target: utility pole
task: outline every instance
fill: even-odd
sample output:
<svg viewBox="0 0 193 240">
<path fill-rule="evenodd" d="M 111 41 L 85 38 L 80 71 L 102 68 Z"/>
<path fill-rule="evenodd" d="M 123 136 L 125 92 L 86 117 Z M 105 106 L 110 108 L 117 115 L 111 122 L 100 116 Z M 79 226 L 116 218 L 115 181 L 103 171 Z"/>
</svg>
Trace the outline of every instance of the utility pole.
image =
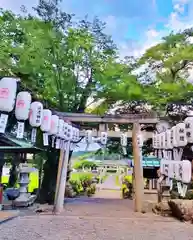
<svg viewBox="0 0 193 240">
<path fill-rule="evenodd" d="M 138 144 L 137 137 L 140 131 L 140 127 L 139 123 L 135 123 L 133 124 L 132 141 L 133 148 L 134 166 L 134 177 L 133 181 L 134 187 L 134 201 L 135 211 L 138 212 L 142 212 L 143 208 L 143 202 L 144 188 L 143 175 L 143 171 L 141 157 L 140 148 Z"/>
<path fill-rule="evenodd" d="M 58 168 L 57 179 L 56 191 L 55 195 L 55 199 L 54 204 L 53 213 L 58 213 L 62 212 L 63 209 L 65 192 L 66 184 L 67 171 L 69 155 L 70 147 L 70 141 L 68 141 L 65 146 L 65 150 L 61 149 L 60 152 L 59 164 Z"/>
</svg>

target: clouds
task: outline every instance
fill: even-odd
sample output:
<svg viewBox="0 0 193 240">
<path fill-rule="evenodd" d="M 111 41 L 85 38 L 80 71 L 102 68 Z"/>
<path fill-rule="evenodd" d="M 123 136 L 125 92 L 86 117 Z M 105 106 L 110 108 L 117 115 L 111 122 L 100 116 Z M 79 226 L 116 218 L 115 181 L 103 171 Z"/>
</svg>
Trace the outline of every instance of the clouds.
<svg viewBox="0 0 193 240">
<path fill-rule="evenodd" d="M 86 0 L 63 0 L 62 6 L 63 10 L 71 13 L 75 13 L 80 19 L 87 14 L 92 18 L 97 15 L 101 19 L 107 23 L 106 28 L 106 33 L 111 35 L 118 46 L 120 50 L 120 54 L 123 58 L 124 55 L 129 55 L 140 56 L 148 48 L 159 42 L 163 36 L 167 35 L 172 31 L 182 30 L 193 26 L 193 0 L 134 0 L 118 0 L 100 0 L 96 1 Z M 39 0 L 0 0 L 0 7 L 8 8 L 18 13 L 21 5 L 25 5 L 29 11 L 34 5 L 36 5 Z"/>
<path fill-rule="evenodd" d="M 143 54 L 147 48 L 151 47 L 156 44 L 160 42 L 163 37 L 167 35 L 172 31 L 177 32 L 180 30 L 184 30 L 184 29 L 193 27 L 193 0 L 172 0 L 172 8 L 169 15 L 163 22 L 160 28 L 160 24 L 157 28 L 155 23 L 155 27 L 147 27 L 140 39 L 139 39 L 137 43 L 131 45 L 129 41 L 124 43 L 120 48 L 122 52 L 123 51 L 129 55 L 139 56 Z"/>
<path fill-rule="evenodd" d="M 36 5 L 40 1 L 38 0 L 27 0 L 29 1 L 23 0 L 0 0 L 0 7 L 11 10 L 16 13 L 19 13 L 20 12 L 20 8 L 22 5 L 26 6 L 27 10 L 30 10 L 31 12 L 32 7 Z"/>
</svg>

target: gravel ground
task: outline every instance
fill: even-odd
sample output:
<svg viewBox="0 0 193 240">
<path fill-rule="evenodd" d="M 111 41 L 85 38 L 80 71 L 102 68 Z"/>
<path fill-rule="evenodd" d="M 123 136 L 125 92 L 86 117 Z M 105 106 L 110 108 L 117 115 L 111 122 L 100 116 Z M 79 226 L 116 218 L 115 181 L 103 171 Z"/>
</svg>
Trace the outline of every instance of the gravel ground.
<svg viewBox="0 0 193 240">
<path fill-rule="evenodd" d="M 193 226 L 190 224 L 181 223 L 171 218 L 165 218 L 151 214 L 140 214 L 132 212 L 132 201 L 124 200 L 112 200 L 90 199 L 92 200 L 78 201 L 72 201 L 67 204 L 64 211 L 61 215 L 55 216 L 45 212 L 43 215 L 24 215 L 0 225 L 0 240 L 22 240 L 26 239 L 33 240 L 68 240 L 118 240 L 124 239 L 127 240 L 133 239 L 138 240 L 183 240 L 181 239 L 189 240 L 193 239 Z"/>
</svg>

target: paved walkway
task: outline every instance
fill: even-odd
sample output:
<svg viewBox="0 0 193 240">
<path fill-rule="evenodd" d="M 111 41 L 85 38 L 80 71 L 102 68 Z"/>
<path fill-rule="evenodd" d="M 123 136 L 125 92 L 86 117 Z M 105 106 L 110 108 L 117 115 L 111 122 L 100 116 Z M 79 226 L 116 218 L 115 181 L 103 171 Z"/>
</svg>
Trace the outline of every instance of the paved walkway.
<svg viewBox="0 0 193 240">
<path fill-rule="evenodd" d="M 0 211 L 0 224 L 4 222 L 17 216 L 18 216 L 19 212 L 20 211 Z"/>
<path fill-rule="evenodd" d="M 117 190 L 108 190 L 100 189 L 98 192 L 97 190 L 95 194 L 92 198 L 108 199 L 121 199 L 122 197 L 121 191 Z"/>
<path fill-rule="evenodd" d="M 151 214 L 142 214 L 134 213 L 133 210 L 132 201 L 128 200 L 106 199 L 85 199 L 85 201 L 72 201 L 67 204 L 63 213 L 57 217 L 50 214 L 25 216 L 20 217 L 0 225 L 0 240 L 19 240 L 23 239 L 38 240 L 51 240 L 55 239 L 60 240 L 136 240 L 179 240 L 183 239 L 190 240 L 193 238 L 193 229 L 192 225 L 179 222 L 170 218 L 165 218 Z"/>
<path fill-rule="evenodd" d="M 119 185 L 118 187 L 116 184 L 116 175 L 114 174 L 115 175 L 111 174 L 113 175 L 107 175 L 109 176 L 105 179 L 104 183 L 100 184 L 99 187 L 101 189 L 106 189 L 119 190 L 121 189 Z"/>
</svg>

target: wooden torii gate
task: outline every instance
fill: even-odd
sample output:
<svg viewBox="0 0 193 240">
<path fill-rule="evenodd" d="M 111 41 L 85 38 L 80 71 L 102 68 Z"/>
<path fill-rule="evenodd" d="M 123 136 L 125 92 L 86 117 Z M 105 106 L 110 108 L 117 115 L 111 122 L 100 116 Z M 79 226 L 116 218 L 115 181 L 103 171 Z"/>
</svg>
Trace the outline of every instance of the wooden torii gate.
<svg viewBox="0 0 193 240">
<path fill-rule="evenodd" d="M 159 119 L 155 113 L 134 114 L 110 115 L 111 114 L 101 116 L 93 114 L 81 113 L 74 113 L 58 112 L 56 111 L 53 113 L 58 115 L 58 116 L 66 121 L 69 121 L 75 124 L 94 123 L 98 124 L 98 129 L 94 129 L 93 132 L 93 136 L 99 136 L 100 132 L 104 131 L 108 131 L 108 136 L 114 138 L 120 137 L 120 132 L 113 131 L 109 130 L 108 125 L 111 124 L 132 124 L 136 123 L 143 124 L 157 124 L 159 121 Z M 143 136 L 144 140 L 146 140 L 152 138 L 153 133 L 152 132 L 142 131 Z M 132 131 L 128 129 L 127 134 L 128 138 L 132 138 Z M 80 131 L 80 135 L 84 136 L 84 131 Z"/>
<path fill-rule="evenodd" d="M 98 123 L 98 129 L 97 135 L 102 131 L 108 131 L 108 124 L 133 124 L 133 131 L 128 133 L 128 135 L 132 136 L 133 149 L 134 161 L 134 180 L 135 198 L 134 196 L 135 202 L 135 211 L 142 212 L 143 198 L 144 191 L 143 182 L 143 176 L 139 150 L 139 146 L 137 143 L 137 139 L 138 129 L 140 128 L 140 124 L 156 124 L 160 121 L 156 114 L 153 113 L 139 114 L 113 115 L 108 115 L 100 116 L 92 114 L 78 113 L 72 113 L 60 112 L 54 111 L 53 113 L 57 115 L 62 119 L 69 122 L 81 125 L 83 123 Z M 119 131 L 116 135 L 115 131 L 109 131 L 108 134 L 109 137 L 119 137 Z"/>
</svg>

